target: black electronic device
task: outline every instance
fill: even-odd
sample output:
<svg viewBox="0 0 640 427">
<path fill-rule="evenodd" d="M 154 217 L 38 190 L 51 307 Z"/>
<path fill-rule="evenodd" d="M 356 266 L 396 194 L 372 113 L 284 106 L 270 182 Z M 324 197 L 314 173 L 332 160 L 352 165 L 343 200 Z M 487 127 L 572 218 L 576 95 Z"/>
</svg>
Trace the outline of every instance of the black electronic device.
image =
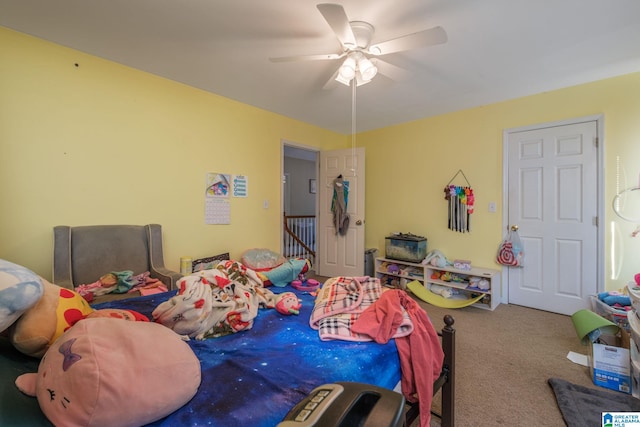
<svg viewBox="0 0 640 427">
<path fill-rule="evenodd" d="M 306 427 L 310 426 L 327 427 L 401 427 L 405 426 L 404 417 L 404 410 L 405 398 L 399 393 L 373 385 L 353 382 L 339 382 L 332 384 L 325 384 L 314 389 L 310 394 L 291 409 L 284 419 L 277 427 Z"/>
</svg>

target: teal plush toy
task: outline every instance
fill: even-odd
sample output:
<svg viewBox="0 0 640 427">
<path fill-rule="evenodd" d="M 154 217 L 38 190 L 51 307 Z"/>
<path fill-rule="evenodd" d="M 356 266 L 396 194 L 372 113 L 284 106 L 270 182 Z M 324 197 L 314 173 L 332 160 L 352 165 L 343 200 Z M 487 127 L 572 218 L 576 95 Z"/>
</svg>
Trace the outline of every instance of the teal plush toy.
<svg viewBox="0 0 640 427">
<path fill-rule="evenodd" d="M 26 311 L 36 304 L 40 299 L 44 292 L 44 286 L 39 276 L 25 267 L 0 259 L 0 332 L 4 331 L 10 326 Z"/>
</svg>

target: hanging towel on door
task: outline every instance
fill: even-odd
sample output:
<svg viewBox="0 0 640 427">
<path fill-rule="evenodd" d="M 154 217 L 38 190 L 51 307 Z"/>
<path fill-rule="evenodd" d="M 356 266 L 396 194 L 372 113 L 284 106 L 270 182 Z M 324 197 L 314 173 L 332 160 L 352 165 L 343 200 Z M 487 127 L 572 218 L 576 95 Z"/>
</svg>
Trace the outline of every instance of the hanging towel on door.
<svg viewBox="0 0 640 427">
<path fill-rule="evenodd" d="M 333 214 L 333 221 L 336 233 L 342 236 L 346 235 L 349 225 L 350 219 L 347 212 L 348 194 L 348 189 L 345 184 L 341 174 L 333 182 L 333 196 L 331 210 Z"/>
</svg>

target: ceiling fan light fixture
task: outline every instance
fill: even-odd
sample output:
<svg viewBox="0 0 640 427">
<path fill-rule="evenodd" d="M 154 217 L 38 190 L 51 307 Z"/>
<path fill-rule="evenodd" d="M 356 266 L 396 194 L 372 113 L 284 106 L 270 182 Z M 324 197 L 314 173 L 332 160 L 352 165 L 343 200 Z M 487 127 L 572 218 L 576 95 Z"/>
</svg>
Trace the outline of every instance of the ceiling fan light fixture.
<svg viewBox="0 0 640 427">
<path fill-rule="evenodd" d="M 345 60 L 340 68 L 339 72 L 339 76 L 343 79 L 349 81 L 354 78 L 356 71 L 357 64 L 355 59 L 351 56 L 348 56 Z"/>
<path fill-rule="evenodd" d="M 357 71 L 355 78 L 356 84 L 356 86 L 360 86 L 371 82 L 372 81 L 371 79 L 367 80 L 364 79 L 360 71 Z"/>
<path fill-rule="evenodd" d="M 358 60 L 358 69 L 362 75 L 362 79 L 366 81 L 370 81 L 376 75 L 378 70 L 372 62 L 368 58 L 364 57 Z"/>
<path fill-rule="evenodd" d="M 334 80 L 336 81 L 343 84 L 347 86 L 350 86 L 350 81 L 353 79 L 345 79 L 339 72 Z"/>
</svg>

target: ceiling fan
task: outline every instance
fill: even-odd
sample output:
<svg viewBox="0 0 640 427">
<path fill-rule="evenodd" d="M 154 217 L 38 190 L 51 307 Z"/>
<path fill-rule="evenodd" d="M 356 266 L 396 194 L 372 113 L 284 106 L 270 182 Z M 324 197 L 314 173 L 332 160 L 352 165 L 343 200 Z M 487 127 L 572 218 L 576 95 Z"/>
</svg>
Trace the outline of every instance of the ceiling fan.
<svg viewBox="0 0 640 427">
<path fill-rule="evenodd" d="M 380 59 L 378 57 L 390 54 L 433 45 L 441 44 L 447 42 L 447 35 L 444 29 L 440 26 L 377 43 L 371 44 L 375 30 L 371 24 L 361 21 L 349 21 L 342 5 L 336 4 L 323 3 L 316 6 L 334 32 L 342 47 L 342 51 L 338 53 L 293 56 L 270 58 L 272 62 L 302 61 L 311 60 L 333 60 L 345 58 L 343 63 L 324 87 L 328 88 L 335 80 L 349 86 L 354 79 L 357 86 L 370 82 L 378 72 L 392 78 L 404 72 L 402 69 Z"/>
</svg>

